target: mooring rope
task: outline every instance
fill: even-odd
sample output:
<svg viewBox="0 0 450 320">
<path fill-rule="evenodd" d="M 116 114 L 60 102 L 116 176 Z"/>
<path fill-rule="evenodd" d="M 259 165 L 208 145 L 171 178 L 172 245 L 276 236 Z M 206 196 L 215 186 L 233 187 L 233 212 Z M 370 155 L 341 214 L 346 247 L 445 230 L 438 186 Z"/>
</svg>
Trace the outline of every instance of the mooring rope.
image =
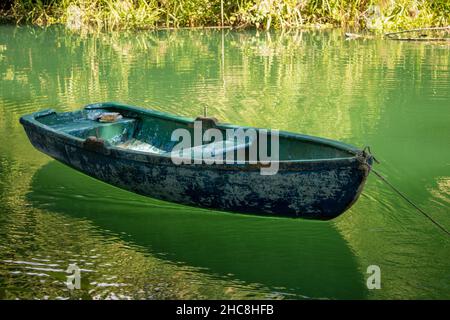
<svg viewBox="0 0 450 320">
<path fill-rule="evenodd" d="M 411 205 L 427 218 L 440 229 L 448 235 L 450 235 L 450 232 L 447 230 L 422 209 L 419 207 L 413 202 L 404 194 L 393 185 L 382 175 L 378 172 L 372 168 L 372 172 L 384 182 L 394 191 L 399 195 Z"/>
</svg>

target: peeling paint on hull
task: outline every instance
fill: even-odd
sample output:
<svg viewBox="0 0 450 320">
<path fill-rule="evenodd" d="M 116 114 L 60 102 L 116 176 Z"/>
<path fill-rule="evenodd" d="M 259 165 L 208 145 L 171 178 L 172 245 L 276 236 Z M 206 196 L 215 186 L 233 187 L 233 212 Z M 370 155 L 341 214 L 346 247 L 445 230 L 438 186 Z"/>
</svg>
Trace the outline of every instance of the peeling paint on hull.
<svg viewBox="0 0 450 320">
<path fill-rule="evenodd" d="M 38 132 L 31 127 L 25 127 L 29 139 L 36 148 L 57 160 L 92 177 L 123 189 L 154 198 L 184 204 L 228 211 L 266 215 L 298 217 L 327 220 L 338 216 L 351 206 L 358 197 L 367 176 L 367 169 L 362 168 L 358 161 L 348 161 L 325 166 L 320 164 L 314 166 L 306 165 L 302 168 L 281 170 L 275 175 L 261 175 L 258 167 L 251 170 L 240 170 L 221 168 L 217 165 L 176 165 L 162 161 L 160 164 L 152 157 L 151 161 L 144 162 L 88 151 L 79 147 L 65 144 L 56 137 Z"/>
<path fill-rule="evenodd" d="M 275 216 L 295 217 L 325 220 L 334 218 L 341 214 L 355 202 L 361 193 L 372 162 L 370 155 L 363 154 L 362 158 L 357 154 L 344 158 L 302 161 L 280 161 L 278 174 L 272 175 L 261 175 L 259 166 L 246 163 L 242 164 L 188 164 L 176 165 L 167 157 L 151 154 L 131 152 L 117 148 L 104 148 L 86 143 L 88 139 L 82 140 L 58 132 L 38 123 L 35 118 L 51 114 L 50 110 L 22 117 L 21 122 L 31 142 L 37 149 L 59 161 L 94 178 L 126 190 L 150 197 L 177 203 L 226 211 Z M 286 133 L 289 138 L 304 137 L 299 135 Z"/>
</svg>

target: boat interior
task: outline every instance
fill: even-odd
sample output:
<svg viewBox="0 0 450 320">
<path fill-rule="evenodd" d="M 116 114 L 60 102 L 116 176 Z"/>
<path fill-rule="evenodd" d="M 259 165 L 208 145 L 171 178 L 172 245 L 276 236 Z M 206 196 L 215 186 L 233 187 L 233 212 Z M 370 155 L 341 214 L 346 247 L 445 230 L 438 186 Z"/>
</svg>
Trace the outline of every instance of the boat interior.
<svg viewBox="0 0 450 320">
<path fill-rule="evenodd" d="M 177 117 L 163 116 L 156 114 L 109 108 L 82 109 L 74 112 L 53 113 L 35 118 L 37 121 L 55 130 L 80 139 L 95 139 L 110 147 L 114 147 L 129 151 L 134 151 L 162 155 L 170 155 L 172 151 L 178 150 L 182 157 L 202 158 L 215 157 L 220 153 L 225 160 L 230 154 L 236 157 L 240 151 L 240 156 L 244 155 L 247 162 L 254 154 L 260 160 L 260 153 L 270 159 L 273 152 L 279 153 L 279 160 L 304 160 L 342 158 L 354 157 L 354 154 L 344 147 L 340 147 L 317 139 L 293 135 L 279 134 L 279 149 L 272 145 L 272 136 L 270 132 L 255 129 L 252 134 L 245 128 L 218 124 L 211 118 L 201 118 L 202 124 L 202 136 L 208 135 L 208 129 L 216 129 L 216 133 L 207 142 L 203 142 L 201 138 L 195 136 L 193 123 Z M 172 135 L 176 129 L 182 129 L 188 136 L 178 136 L 174 140 Z M 183 144 L 183 149 L 179 149 L 181 140 L 187 139 Z M 222 139 L 214 138 L 221 132 Z M 263 151 L 258 146 L 265 146 Z"/>
</svg>

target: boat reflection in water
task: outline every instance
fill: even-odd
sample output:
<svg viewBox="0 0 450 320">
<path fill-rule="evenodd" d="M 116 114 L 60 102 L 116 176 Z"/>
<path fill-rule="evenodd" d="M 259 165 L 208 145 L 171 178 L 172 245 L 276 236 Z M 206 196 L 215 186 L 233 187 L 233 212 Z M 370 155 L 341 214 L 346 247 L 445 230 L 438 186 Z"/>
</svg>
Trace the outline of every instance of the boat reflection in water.
<svg viewBox="0 0 450 320">
<path fill-rule="evenodd" d="M 95 180 L 71 169 L 55 161 L 51 161 L 36 172 L 33 178 L 31 192 L 26 196 L 34 206 L 73 217 L 90 221 L 101 230 L 116 233 L 121 240 L 144 248 L 148 253 L 157 257 L 196 268 L 198 271 L 222 278 L 236 279 L 245 283 L 258 283 L 287 298 L 365 298 L 367 294 L 363 275 L 358 269 L 357 261 L 348 245 L 331 222 L 299 220 L 231 214 L 177 205 L 147 198 L 124 191 Z"/>
</svg>

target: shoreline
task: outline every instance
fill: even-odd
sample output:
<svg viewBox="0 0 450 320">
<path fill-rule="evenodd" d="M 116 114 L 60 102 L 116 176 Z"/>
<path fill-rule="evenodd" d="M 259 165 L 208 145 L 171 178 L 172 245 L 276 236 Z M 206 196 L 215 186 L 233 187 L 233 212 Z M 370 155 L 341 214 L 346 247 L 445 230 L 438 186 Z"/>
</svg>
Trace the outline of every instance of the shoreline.
<svg viewBox="0 0 450 320">
<path fill-rule="evenodd" d="M 93 0 L 88 3 L 83 0 L 58 0 L 35 3 L 28 0 L 8 0 L 0 6 L 0 24 L 24 24 L 44 27 L 57 24 L 65 25 L 68 29 L 101 31 L 196 29 L 241 29 L 252 28 L 263 30 L 315 29 L 341 28 L 349 32 L 377 34 L 410 29 L 432 27 L 442 27 L 450 25 L 450 3 L 446 0 L 437 0 L 432 2 L 422 1 L 398 0 L 394 2 L 379 1 L 374 4 L 365 4 L 355 0 L 347 0 L 331 2 L 326 5 L 307 0 L 300 3 L 284 0 L 243 0 L 238 2 L 219 0 L 170 0 L 150 2 L 146 0 Z"/>
<path fill-rule="evenodd" d="M 401 41 L 414 41 L 425 42 L 450 43 L 450 25 L 441 27 L 427 27 L 381 33 L 374 33 L 367 30 L 353 30 L 350 32 L 344 28 L 339 26 L 325 25 L 306 25 L 299 27 L 295 27 L 287 29 L 276 29 L 262 30 L 251 26 L 245 27 L 221 26 L 207 26 L 185 27 L 162 27 L 140 28 L 121 30 L 107 30 L 95 28 L 90 28 L 72 29 L 63 24 L 57 23 L 43 26 L 31 24 L 0 23 L 0 26 L 35 28 L 45 31 L 49 28 L 55 28 L 62 29 L 68 32 L 84 34 L 124 33 L 143 32 L 148 31 L 152 32 L 165 31 L 213 30 L 242 31 L 253 31 L 257 33 L 261 32 L 265 33 L 280 32 L 287 35 L 294 32 L 295 33 L 306 31 L 323 31 L 340 30 L 346 40 L 370 40 L 381 39 Z M 423 34 L 426 32 L 435 32 L 435 37 L 431 37 Z M 402 38 L 397 35 L 408 34 L 419 35 L 415 37 L 408 36 Z M 446 36 L 436 37 L 439 31 L 441 36 L 444 32 Z"/>
</svg>

